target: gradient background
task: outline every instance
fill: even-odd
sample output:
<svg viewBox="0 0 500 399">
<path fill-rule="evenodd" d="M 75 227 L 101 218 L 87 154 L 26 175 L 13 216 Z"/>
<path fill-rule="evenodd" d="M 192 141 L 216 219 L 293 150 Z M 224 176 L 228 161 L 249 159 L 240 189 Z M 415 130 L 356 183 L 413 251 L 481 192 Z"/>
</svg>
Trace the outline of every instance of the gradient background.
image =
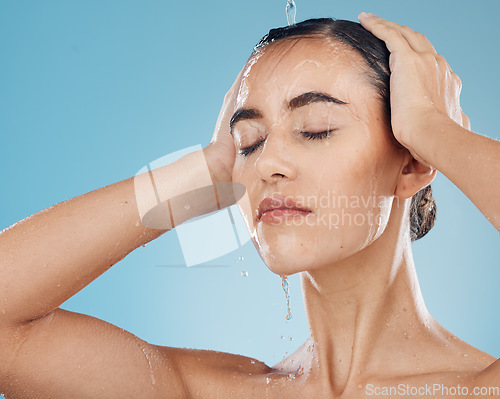
<svg viewBox="0 0 500 399">
<path fill-rule="evenodd" d="M 231 0 L 213 2 L 193 1 L 93 1 L 1 1 L 0 6 L 0 206 L 0 229 L 56 203 L 134 175 L 145 164 L 180 149 L 209 142 L 224 95 L 257 42 L 272 27 L 286 25 L 285 0 Z M 198 267 L 182 268 L 183 258 L 177 234 L 171 232 L 131 254 L 62 306 L 104 319 L 154 344 L 225 351 L 255 357 L 271 366 L 296 349 L 308 336 L 298 276 L 290 277 L 293 320 L 286 322 L 286 303 L 279 276 L 272 274 L 264 265 L 250 241 L 237 251 Z M 433 184 L 438 210 L 437 225 L 425 238 L 414 244 L 414 255 L 421 286 L 429 310 L 440 323 L 467 342 L 495 356 L 500 356 L 500 325 L 496 309 L 500 303 L 499 235 L 462 192 L 440 173 Z M 498 20 L 500 1 L 346 1 L 297 0 L 297 20 L 326 16 L 355 20 L 359 11 L 370 11 L 423 32 L 463 80 L 462 105 L 475 131 L 500 140 L 498 125 L 500 81 L 498 77 Z"/>
</svg>

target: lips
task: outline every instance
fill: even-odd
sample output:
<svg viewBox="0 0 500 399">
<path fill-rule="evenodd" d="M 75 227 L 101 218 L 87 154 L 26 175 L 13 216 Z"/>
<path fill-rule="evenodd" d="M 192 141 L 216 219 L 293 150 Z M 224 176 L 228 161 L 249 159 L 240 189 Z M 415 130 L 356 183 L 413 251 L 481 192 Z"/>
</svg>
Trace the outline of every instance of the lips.
<svg viewBox="0 0 500 399">
<path fill-rule="evenodd" d="M 274 196 L 271 198 L 267 197 L 261 201 L 258 208 L 257 221 L 271 222 L 280 220 L 284 218 L 302 216 L 304 216 L 312 211 L 311 210 L 298 204 L 290 198 L 282 196 Z"/>
</svg>

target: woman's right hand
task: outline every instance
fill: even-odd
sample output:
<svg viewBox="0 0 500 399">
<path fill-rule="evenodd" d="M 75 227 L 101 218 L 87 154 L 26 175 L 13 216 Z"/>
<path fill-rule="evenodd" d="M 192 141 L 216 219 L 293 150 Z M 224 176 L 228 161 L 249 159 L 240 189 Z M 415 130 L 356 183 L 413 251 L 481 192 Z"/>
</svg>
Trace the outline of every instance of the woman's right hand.
<svg viewBox="0 0 500 399">
<path fill-rule="evenodd" d="M 212 179 L 214 182 L 232 182 L 232 172 L 236 154 L 236 150 L 233 138 L 230 133 L 230 128 L 229 124 L 235 107 L 237 94 L 239 89 L 243 69 L 238 75 L 232 86 L 226 94 L 224 100 L 216 125 L 212 138 L 208 146 L 203 149 L 204 154 L 209 168 Z"/>
</svg>

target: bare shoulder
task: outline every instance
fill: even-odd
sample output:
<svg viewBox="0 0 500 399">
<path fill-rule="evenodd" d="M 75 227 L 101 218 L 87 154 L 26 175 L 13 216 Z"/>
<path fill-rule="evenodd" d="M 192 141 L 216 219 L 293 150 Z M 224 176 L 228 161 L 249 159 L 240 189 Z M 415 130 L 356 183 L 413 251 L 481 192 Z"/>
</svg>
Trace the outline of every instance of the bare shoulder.
<svg viewBox="0 0 500 399">
<path fill-rule="evenodd" d="M 7 397 L 66 399 L 71 398 L 101 398 L 105 399 L 123 397 L 176 398 L 188 397 L 178 368 L 174 361 L 156 351 L 154 346 L 140 339 L 134 335 L 107 322 L 90 316 L 61 309 L 57 309 L 44 317 L 25 323 L 2 327 L 0 334 L 0 351 L 2 358 L 0 365 L 0 392 Z"/>
<path fill-rule="evenodd" d="M 462 382 L 469 388 L 469 392 L 485 397 L 500 397 L 500 360 L 493 356 L 477 348 L 465 343 L 462 343 L 466 345 L 461 347 L 465 350 L 459 352 L 457 355 L 461 362 L 456 362 L 456 371 L 460 374 L 456 377 L 463 377 Z"/>
<path fill-rule="evenodd" d="M 496 359 L 496 360 L 483 370 L 479 373 L 475 382 L 475 385 L 479 386 L 488 387 L 499 387 L 499 391 L 500 389 L 500 359 Z M 496 394 L 500 397 L 500 391 Z"/>
<path fill-rule="evenodd" d="M 239 397 L 239 398 L 250 397 L 264 387 L 262 382 L 267 374 L 272 373 L 273 369 L 268 366 L 263 362 L 250 357 L 218 351 L 170 347 L 155 347 L 159 354 L 168 359 L 172 359 L 182 376 L 183 382 L 190 398 L 206 398 Z M 168 368 L 163 370 L 168 373 Z"/>
<path fill-rule="evenodd" d="M 500 389 L 500 360 L 493 356 L 463 341 L 459 340 L 456 352 L 457 360 L 454 364 L 459 364 L 463 367 L 464 375 L 468 375 L 470 386 L 475 387 L 498 387 L 499 391 Z M 496 395 L 500 396 L 500 391 Z"/>
<path fill-rule="evenodd" d="M 165 354 L 170 358 L 175 359 L 178 365 L 184 370 L 188 370 L 201 367 L 209 366 L 213 368 L 226 369 L 230 370 L 240 368 L 250 369 L 256 372 L 258 371 L 267 372 L 272 369 L 263 362 L 253 358 L 241 355 L 224 352 L 209 350 L 156 346 L 158 351 Z"/>
<path fill-rule="evenodd" d="M 269 368 L 262 362 L 242 356 L 212 351 L 162 347 L 150 344 L 130 333 L 102 320 L 83 314 L 58 309 L 43 318 L 19 325 L 2 328 L 0 332 L 0 351 L 2 358 L 0 365 L 0 392 L 9 397 L 65 399 L 70 398 L 112 398 L 125 397 L 172 398 L 203 398 L 252 397 L 251 393 L 260 383 L 248 384 L 250 378 L 252 382 L 264 379 Z M 238 392 L 236 396 L 230 392 Z"/>
</svg>

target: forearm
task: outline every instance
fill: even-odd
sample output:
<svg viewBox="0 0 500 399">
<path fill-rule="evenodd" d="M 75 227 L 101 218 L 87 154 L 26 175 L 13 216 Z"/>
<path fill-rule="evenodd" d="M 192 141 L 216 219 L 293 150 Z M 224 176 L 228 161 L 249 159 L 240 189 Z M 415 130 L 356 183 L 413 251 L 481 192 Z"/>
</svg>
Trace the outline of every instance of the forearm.
<svg viewBox="0 0 500 399">
<path fill-rule="evenodd" d="M 197 152 L 161 168 L 99 189 L 53 206 L 21 221 L 0 233 L 0 325 L 20 323 L 41 317 L 53 310 L 132 251 L 193 216 L 217 209 L 214 195 L 194 196 L 197 201 L 192 208 L 188 202 L 180 211 L 179 201 L 174 201 L 169 213 L 175 221 L 173 226 L 169 217 L 158 229 L 142 224 L 141 213 L 157 205 L 158 198 L 163 202 L 173 198 L 189 200 L 190 196 L 182 195 L 212 184 L 202 152 Z"/>
<path fill-rule="evenodd" d="M 422 144 L 414 150 L 432 166 L 449 178 L 477 207 L 496 229 L 500 231 L 500 142 L 472 132 L 460 126 L 451 120 L 442 118 L 438 115 L 428 119 L 427 126 L 418 133 L 425 135 L 425 140 L 419 140 Z"/>
</svg>

